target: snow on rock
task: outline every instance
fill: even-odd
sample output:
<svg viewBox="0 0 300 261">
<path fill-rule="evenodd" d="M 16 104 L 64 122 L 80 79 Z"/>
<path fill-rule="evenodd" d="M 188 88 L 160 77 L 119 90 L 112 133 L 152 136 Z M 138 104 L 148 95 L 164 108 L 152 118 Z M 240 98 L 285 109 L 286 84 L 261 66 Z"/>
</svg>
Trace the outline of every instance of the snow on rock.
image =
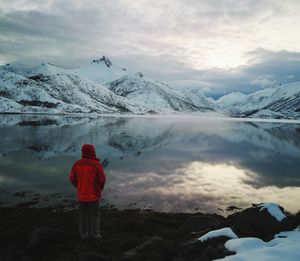
<svg viewBox="0 0 300 261">
<path fill-rule="evenodd" d="M 267 208 L 263 208 L 259 205 L 253 205 L 252 207 L 244 209 L 240 212 L 235 213 L 229 218 L 232 218 L 234 231 L 236 231 L 240 236 L 247 237 L 258 237 L 264 239 L 268 238 L 282 230 L 284 224 L 277 219 L 269 212 Z"/>
<path fill-rule="evenodd" d="M 281 221 L 286 218 L 286 216 L 282 211 L 278 205 L 274 203 L 269 203 L 265 204 L 260 204 L 259 206 L 261 211 L 265 209 L 271 214 L 269 215 L 271 215 L 277 219 L 275 220 Z"/>
<path fill-rule="evenodd" d="M 200 237 L 197 239 L 200 240 L 202 242 L 206 241 L 206 240 L 214 238 L 223 236 L 234 239 L 239 237 L 233 232 L 231 228 L 228 227 L 220 229 L 211 231 Z"/>
<path fill-rule="evenodd" d="M 256 238 L 247 238 L 231 239 L 225 243 L 225 247 L 230 251 L 236 252 L 236 255 L 228 256 L 222 259 L 217 260 L 232 261 L 250 261 L 254 260 L 261 261 L 267 260 L 278 261 L 287 260 L 292 261 L 296 261 L 300 260 L 300 253 L 299 249 L 300 241 L 300 229 L 299 227 L 292 231 L 288 231 L 277 234 L 273 240 L 268 242 L 265 242 L 260 239 Z"/>
</svg>

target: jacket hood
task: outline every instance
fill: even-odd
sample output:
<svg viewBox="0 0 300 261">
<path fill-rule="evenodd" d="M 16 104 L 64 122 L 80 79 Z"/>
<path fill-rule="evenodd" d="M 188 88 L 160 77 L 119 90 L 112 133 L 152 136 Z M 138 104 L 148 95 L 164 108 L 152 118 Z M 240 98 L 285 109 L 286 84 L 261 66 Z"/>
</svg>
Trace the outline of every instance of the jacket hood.
<svg viewBox="0 0 300 261">
<path fill-rule="evenodd" d="M 91 144 L 84 144 L 82 147 L 82 158 L 87 158 L 92 159 L 99 160 L 96 156 L 96 152 L 94 146 Z"/>
</svg>

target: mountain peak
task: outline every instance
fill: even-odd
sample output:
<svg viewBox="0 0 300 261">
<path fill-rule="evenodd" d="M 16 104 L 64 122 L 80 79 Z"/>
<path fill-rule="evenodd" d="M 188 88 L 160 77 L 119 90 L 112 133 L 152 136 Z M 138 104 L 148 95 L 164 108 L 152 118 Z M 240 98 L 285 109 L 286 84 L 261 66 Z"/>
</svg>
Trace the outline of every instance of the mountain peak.
<svg viewBox="0 0 300 261">
<path fill-rule="evenodd" d="M 92 62 L 95 63 L 104 63 L 109 69 L 112 65 L 112 63 L 108 57 L 104 56 L 102 58 L 93 60 Z"/>
</svg>

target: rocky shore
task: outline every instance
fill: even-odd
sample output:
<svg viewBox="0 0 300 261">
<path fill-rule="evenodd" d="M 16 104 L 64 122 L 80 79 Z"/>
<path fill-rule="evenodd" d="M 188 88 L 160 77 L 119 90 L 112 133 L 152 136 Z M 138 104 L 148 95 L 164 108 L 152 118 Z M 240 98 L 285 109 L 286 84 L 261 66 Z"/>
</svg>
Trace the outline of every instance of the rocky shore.
<svg viewBox="0 0 300 261">
<path fill-rule="evenodd" d="M 38 260 L 55 260 L 86 261 L 109 260 L 165 260 L 182 261 L 186 260 L 203 261 L 219 259 L 229 255 L 235 254 L 224 247 L 225 242 L 229 240 L 229 236 L 223 235 L 208 237 L 204 240 L 198 240 L 204 235 L 213 230 L 224 228 L 230 228 L 234 234 L 240 237 L 256 237 L 266 241 L 272 240 L 277 232 L 291 230 L 300 225 L 300 212 L 293 216 L 280 208 L 286 217 L 279 222 L 268 210 L 254 204 L 251 208 L 238 211 L 226 217 L 214 214 L 192 213 L 161 213 L 149 210 L 135 209 L 120 210 L 110 206 L 102 207 L 100 220 L 103 239 L 95 240 L 96 239 L 81 240 L 77 233 L 78 221 L 77 211 L 53 208 L 33 208 L 23 205 L 14 207 L 0 207 L 0 260 L 6 261 L 15 260 L 33 261 Z"/>
</svg>

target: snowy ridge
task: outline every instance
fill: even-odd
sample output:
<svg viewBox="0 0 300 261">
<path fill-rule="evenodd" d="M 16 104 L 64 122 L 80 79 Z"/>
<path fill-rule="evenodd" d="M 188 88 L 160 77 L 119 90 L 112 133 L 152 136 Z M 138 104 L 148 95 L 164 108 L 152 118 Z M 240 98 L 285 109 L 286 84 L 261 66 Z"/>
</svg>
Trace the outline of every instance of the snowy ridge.
<svg viewBox="0 0 300 261">
<path fill-rule="evenodd" d="M 42 64 L 33 69 L 26 75 L 22 75 L 0 68 L 1 85 L 0 88 L 0 96 L 5 103 L 1 103 L 0 112 L 26 112 L 49 113 L 61 113 L 63 112 L 70 113 L 108 112 L 106 113 L 119 112 L 125 112 L 140 113 L 147 110 L 144 108 L 131 103 L 125 99 L 116 95 L 105 87 L 99 84 L 81 78 L 76 74 L 49 64 Z"/>
<path fill-rule="evenodd" d="M 42 113 L 46 114 L 77 113 L 121 113 L 144 114 L 150 113 L 199 112 L 217 111 L 235 117 L 245 117 L 275 119 L 285 118 L 290 119 L 300 119 L 300 82 L 284 84 L 275 88 L 264 89 L 247 95 L 237 92 L 223 96 L 216 101 L 203 95 L 200 88 L 180 88 L 175 89 L 163 83 L 146 77 L 140 72 L 134 73 L 113 64 L 109 58 L 104 57 L 94 60 L 87 64 L 76 69 L 65 69 L 49 63 L 44 63 L 33 68 L 20 67 L 11 65 L 0 66 L 0 96 L 1 102 L 0 113 Z"/>
<path fill-rule="evenodd" d="M 300 82 L 296 82 L 292 83 L 284 84 L 275 88 L 269 88 L 255 92 L 251 94 L 245 95 L 238 93 L 234 93 L 221 97 L 217 102 L 221 109 L 222 110 L 234 116 L 258 117 L 267 118 L 300 118 Z"/>
<path fill-rule="evenodd" d="M 165 112 L 172 113 L 176 111 L 182 112 L 201 111 L 214 111 L 213 106 L 202 97 L 203 104 L 195 104 L 185 96 L 162 83 L 144 77 L 142 73 L 133 73 L 113 65 L 109 58 L 103 57 L 75 70 L 68 69 L 64 69 L 49 63 L 44 63 L 33 68 L 24 69 L 20 70 L 10 65 L 0 66 L 0 95 L 1 101 L 0 112 L 5 113 L 48 113 L 52 114 L 69 113 L 128 113 L 139 114 Z"/>
<path fill-rule="evenodd" d="M 246 98 L 246 94 L 244 94 L 240 92 L 232 92 L 232 93 L 225 95 L 219 98 L 216 102 L 221 108 L 223 110 L 228 110 L 229 108 L 238 104 L 244 99 Z"/>
<path fill-rule="evenodd" d="M 142 75 L 138 77 L 134 76 L 127 75 L 108 84 L 108 88 L 112 91 L 118 95 L 125 97 L 131 101 L 136 103 L 140 105 L 144 105 L 154 111 L 166 112 L 179 111 L 183 112 L 196 111 L 214 111 L 213 106 L 208 107 L 209 102 L 204 103 L 200 106 L 195 104 L 182 94 L 172 89 L 166 85 L 143 77 Z"/>
<path fill-rule="evenodd" d="M 210 98 L 207 98 L 207 97 L 203 95 L 202 91 L 200 88 L 196 88 L 187 87 L 178 89 L 176 90 L 181 93 L 192 103 L 197 106 L 202 107 L 203 107 L 203 105 L 208 108 L 211 108 L 216 111 L 220 111 L 220 109 L 218 105 L 215 101 Z"/>
<path fill-rule="evenodd" d="M 124 76 L 129 73 L 125 70 L 127 69 L 122 69 L 112 64 L 112 62 L 107 57 L 103 56 L 102 58 L 91 61 L 90 63 L 79 68 L 74 70 L 72 70 L 80 76 L 80 77 L 85 78 L 98 83 L 103 84 L 113 81 Z"/>
</svg>

